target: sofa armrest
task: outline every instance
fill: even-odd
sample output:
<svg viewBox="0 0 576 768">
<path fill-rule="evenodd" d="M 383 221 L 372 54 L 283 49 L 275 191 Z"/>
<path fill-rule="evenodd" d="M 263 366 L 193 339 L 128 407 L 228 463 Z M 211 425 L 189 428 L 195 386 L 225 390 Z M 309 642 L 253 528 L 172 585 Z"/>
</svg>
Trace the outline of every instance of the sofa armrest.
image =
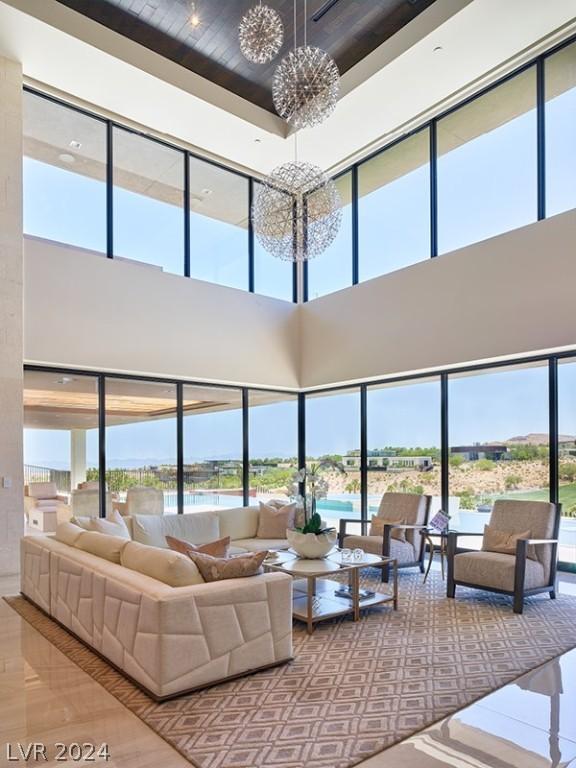
<svg viewBox="0 0 576 768">
<path fill-rule="evenodd" d="M 275 572 L 256 576 L 177 588 L 161 601 L 160 635 L 162 639 L 160 654 L 162 688 L 159 695 L 165 696 L 287 660 L 292 657 L 292 578 L 287 574 Z M 173 653 L 173 637 L 182 637 L 186 639 L 183 653 Z"/>
</svg>

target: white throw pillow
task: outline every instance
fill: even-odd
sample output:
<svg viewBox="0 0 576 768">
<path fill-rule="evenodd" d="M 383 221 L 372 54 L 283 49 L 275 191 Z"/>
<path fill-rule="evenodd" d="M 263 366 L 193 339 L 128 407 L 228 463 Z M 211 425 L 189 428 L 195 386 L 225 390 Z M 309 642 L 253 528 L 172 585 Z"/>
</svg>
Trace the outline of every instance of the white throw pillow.
<svg viewBox="0 0 576 768">
<path fill-rule="evenodd" d="M 55 539 L 73 547 L 78 537 L 86 531 L 83 528 L 70 522 L 65 522 L 58 525 L 55 534 Z"/>
<path fill-rule="evenodd" d="M 122 551 L 121 558 L 121 565 L 173 587 L 187 586 L 205 583 L 195 563 L 187 556 L 175 551 L 152 547 L 135 542 L 128 542 Z"/>
<path fill-rule="evenodd" d="M 90 518 L 90 525 L 89 530 L 105 534 L 121 537 L 127 539 L 131 539 L 129 529 L 121 515 L 115 510 L 105 519 L 97 518 Z"/>
<path fill-rule="evenodd" d="M 120 564 L 120 556 L 123 549 L 127 544 L 128 540 L 117 536 L 113 536 L 92 531 L 84 531 L 75 542 L 74 546 L 83 551 L 90 553 L 114 563 Z"/>
<path fill-rule="evenodd" d="M 151 546 L 162 548 L 167 548 L 166 535 L 185 540 L 196 545 L 205 544 L 221 538 L 220 533 L 218 514 L 214 512 L 200 512 L 177 515 L 179 514 L 161 516 L 145 515 L 132 515 L 132 532 L 134 541 Z"/>
<path fill-rule="evenodd" d="M 91 530 L 91 522 L 94 518 L 83 516 L 77 516 L 73 515 L 70 521 L 77 526 L 87 531 Z"/>
<path fill-rule="evenodd" d="M 239 539 L 248 539 L 256 537 L 257 527 L 258 529 L 259 511 L 258 506 L 253 507 L 244 507 L 218 510 L 220 533 L 221 537 L 229 536 L 232 541 Z"/>
</svg>

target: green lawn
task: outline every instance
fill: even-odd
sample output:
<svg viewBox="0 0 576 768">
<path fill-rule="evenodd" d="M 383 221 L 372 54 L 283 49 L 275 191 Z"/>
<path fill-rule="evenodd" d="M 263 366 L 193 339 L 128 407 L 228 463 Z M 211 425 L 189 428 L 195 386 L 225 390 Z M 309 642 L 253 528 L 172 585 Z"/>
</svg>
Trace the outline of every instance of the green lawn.
<svg viewBox="0 0 576 768">
<path fill-rule="evenodd" d="M 571 507 L 576 504 L 576 483 L 560 485 L 560 500 L 564 507 L 565 512 Z M 535 490 L 537 491 L 525 492 L 521 491 L 515 492 L 510 492 L 505 495 L 506 499 L 511 497 L 525 500 L 541 500 L 545 501 L 549 500 L 549 489 Z"/>
</svg>

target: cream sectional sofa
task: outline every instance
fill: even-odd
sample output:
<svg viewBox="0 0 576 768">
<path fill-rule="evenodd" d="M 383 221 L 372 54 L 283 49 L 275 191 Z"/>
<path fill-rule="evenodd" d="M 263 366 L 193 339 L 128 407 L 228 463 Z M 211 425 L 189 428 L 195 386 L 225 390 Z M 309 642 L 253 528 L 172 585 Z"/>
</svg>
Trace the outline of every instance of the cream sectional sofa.
<svg viewBox="0 0 576 768">
<path fill-rule="evenodd" d="M 259 514 L 259 507 L 241 507 L 178 515 L 135 515 L 124 518 L 129 528 L 133 540 L 145 544 L 157 547 L 167 547 L 166 536 L 168 535 L 198 544 L 206 543 L 222 537 L 229 536 L 231 540 L 231 555 L 249 551 L 254 552 L 269 549 L 286 549 L 289 545 L 286 538 L 276 539 L 262 539 L 257 537 Z"/>
<path fill-rule="evenodd" d="M 65 541 L 49 536 L 29 536 L 22 538 L 22 563 L 21 592 L 29 599 L 156 699 L 161 700 L 284 662 L 292 658 L 291 577 L 280 573 L 267 573 L 248 578 L 204 583 L 191 561 L 183 555 L 159 548 L 166 533 L 200 544 L 221 536 L 234 534 L 237 551 L 268 548 L 265 541 L 244 535 L 253 531 L 253 511 L 242 513 L 244 523 L 223 512 L 160 517 L 146 516 L 145 523 L 136 516 L 131 519 L 133 540 L 91 532 L 66 533 Z M 169 578 L 164 577 L 165 562 L 170 562 Z M 171 586 L 165 581 L 188 584 L 184 586 Z M 164 581 L 146 574 L 158 574 Z"/>
</svg>

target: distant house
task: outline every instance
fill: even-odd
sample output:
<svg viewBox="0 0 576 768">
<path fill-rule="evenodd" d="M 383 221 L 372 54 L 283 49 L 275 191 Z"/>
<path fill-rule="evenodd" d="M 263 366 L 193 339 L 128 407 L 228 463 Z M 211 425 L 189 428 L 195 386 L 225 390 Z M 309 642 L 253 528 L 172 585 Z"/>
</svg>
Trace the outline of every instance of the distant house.
<svg viewBox="0 0 576 768">
<path fill-rule="evenodd" d="M 376 449 L 367 451 L 368 467 L 369 470 L 374 470 L 399 471 L 413 469 L 424 471 L 431 469 L 433 466 L 433 461 L 432 457 L 426 456 L 397 456 L 393 449 Z M 345 469 L 354 470 L 359 470 L 361 465 L 361 458 L 359 450 L 354 450 L 347 453 L 343 458 L 343 464 Z"/>
<path fill-rule="evenodd" d="M 488 459 L 494 461 L 499 461 L 506 457 L 508 450 L 508 446 L 501 444 L 481 444 L 477 443 L 472 445 L 456 446 L 451 447 L 451 453 L 454 455 L 460 455 L 466 461 L 476 461 L 482 459 Z"/>
<path fill-rule="evenodd" d="M 391 457 L 387 459 L 388 463 L 387 467 L 388 471 L 400 471 L 410 469 L 416 469 L 420 471 L 427 471 L 433 468 L 433 461 L 432 457 L 426 456 L 398 456 L 396 457 Z"/>
<path fill-rule="evenodd" d="M 558 452 L 560 457 L 576 457 L 576 440 L 570 439 L 564 440 L 560 439 L 558 443 Z"/>
<path fill-rule="evenodd" d="M 368 462 L 369 468 L 380 468 L 385 469 L 389 458 L 395 456 L 395 451 L 392 449 L 374 449 L 367 452 Z M 361 465 L 361 454 L 360 450 L 351 450 L 343 458 L 343 464 L 346 469 L 355 470 L 359 470 Z"/>
</svg>

